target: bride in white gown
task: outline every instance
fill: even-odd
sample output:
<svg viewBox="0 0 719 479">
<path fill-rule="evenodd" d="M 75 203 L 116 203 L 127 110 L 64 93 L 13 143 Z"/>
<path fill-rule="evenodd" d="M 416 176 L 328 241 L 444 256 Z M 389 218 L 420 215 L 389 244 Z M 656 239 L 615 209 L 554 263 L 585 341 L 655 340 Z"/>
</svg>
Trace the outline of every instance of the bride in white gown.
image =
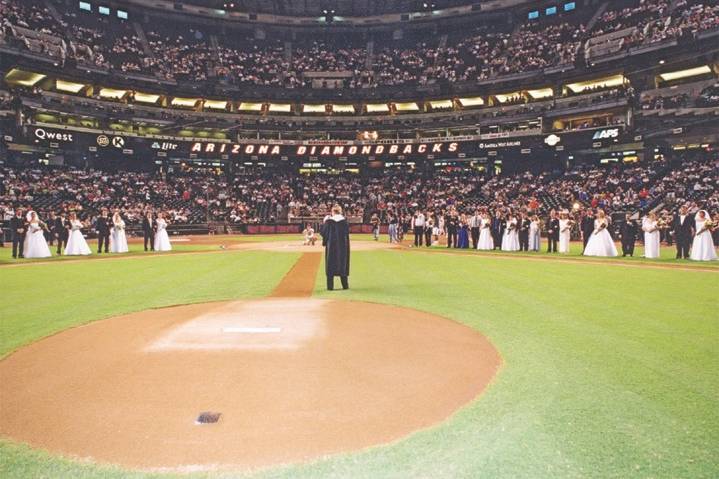
<svg viewBox="0 0 719 479">
<path fill-rule="evenodd" d="M 124 253 L 129 252 L 125 230 L 125 223 L 119 212 L 115 212 L 112 219 L 113 225 L 110 241 L 110 253 Z"/>
<path fill-rule="evenodd" d="M 82 233 L 83 224 L 77 217 L 76 213 L 71 213 L 69 217 L 70 231 L 65 251 L 65 255 L 90 255 L 91 251 Z"/>
<path fill-rule="evenodd" d="M 24 245 L 24 258 L 44 258 L 52 256 L 50 250 L 44 236 L 44 224 L 40 222 L 39 218 L 35 212 L 31 211 L 29 215 L 30 218 Z"/>
<path fill-rule="evenodd" d="M 644 257 L 652 259 L 660 257 L 660 232 L 658 226 L 658 222 L 655 213 L 649 213 L 649 215 L 643 219 L 642 228 L 644 232 Z"/>
<path fill-rule="evenodd" d="M 501 247 L 501 251 L 519 251 L 519 241 L 517 227 L 517 220 L 514 215 L 510 215 L 506 223 L 504 234 L 502 238 Z"/>
<path fill-rule="evenodd" d="M 168 224 L 165 220 L 163 213 L 158 213 L 158 217 L 156 223 L 157 230 L 155 234 L 154 245 L 155 251 L 171 251 L 172 249 L 166 229 Z"/>
<path fill-rule="evenodd" d="M 491 220 L 486 213 L 482 215 L 480 223 L 480 234 L 478 243 L 477 248 L 479 250 L 494 250 L 494 243 L 493 238 L 491 232 Z"/>
<path fill-rule="evenodd" d="M 603 210 L 599 210 L 594 223 L 594 230 L 588 241 L 587 245 L 583 254 L 586 256 L 591 256 L 614 257 L 618 255 L 616 247 L 608 230 L 609 225 L 609 221 Z"/>
<path fill-rule="evenodd" d="M 573 222 L 570 218 L 568 213 L 563 211 L 560 215 L 559 224 L 559 240 L 558 253 L 569 253 L 570 249 L 571 229 L 573 225 Z"/>
<path fill-rule="evenodd" d="M 711 229 L 712 225 L 709 215 L 705 210 L 699 210 L 695 216 L 695 223 L 696 233 L 694 237 L 690 257 L 691 260 L 700 261 L 707 261 L 716 260 L 717 256 L 713 241 Z"/>
</svg>

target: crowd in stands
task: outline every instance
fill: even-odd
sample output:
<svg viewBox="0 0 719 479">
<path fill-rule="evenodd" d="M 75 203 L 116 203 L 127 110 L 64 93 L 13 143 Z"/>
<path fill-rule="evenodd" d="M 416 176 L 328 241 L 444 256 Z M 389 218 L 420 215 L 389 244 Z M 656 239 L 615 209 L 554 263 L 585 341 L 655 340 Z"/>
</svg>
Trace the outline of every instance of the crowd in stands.
<svg viewBox="0 0 719 479">
<path fill-rule="evenodd" d="M 160 211 L 174 224 L 203 223 L 210 221 L 239 226 L 244 224 L 301 221 L 305 218 L 320 218 L 329 213 L 332 205 L 340 204 L 349 218 L 366 222 L 370 214 L 377 214 L 383 222 L 390 217 L 406 217 L 416 211 L 444 212 L 451 209 L 470 214 L 480 207 L 495 211 L 529 210 L 544 214 L 551 210 L 585 208 L 602 209 L 608 213 L 645 213 L 650 210 L 673 211 L 680 204 L 694 204 L 713 212 L 719 212 L 719 159 L 706 159 L 672 164 L 658 161 L 644 164 L 619 166 L 579 167 L 564 172 L 487 176 L 473 170 L 420 172 L 397 171 L 377 176 L 362 176 L 355 174 L 334 175 L 254 172 L 229 177 L 216 171 L 175 171 L 155 173 L 88 171 L 64 167 L 22 168 L 0 167 L 0 209 L 11 212 L 14 207 L 33 208 L 42 218 L 54 213 L 75 211 L 82 219 L 89 219 L 103 208 L 119 209 L 128 225 L 137 225 L 147 210 Z"/>
<path fill-rule="evenodd" d="M 348 72 L 344 87 L 365 87 L 432 83 L 438 81 L 470 81 L 575 63 L 584 41 L 597 35 L 628 30 L 622 41 L 624 47 L 656 42 L 719 27 L 719 5 L 691 0 L 683 0 L 674 6 L 667 0 L 634 0 L 615 2 L 602 15 L 590 31 L 585 27 L 587 19 L 576 14 L 547 21 L 528 21 L 510 30 L 511 26 L 480 26 L 470 32 L 451 33 L 442 40 L 440 35 L 417 42 L 412 41 L 377 43 L 371 55 L 366 44 L 354 45 L 320 41 L 292 43 L 288 49 L 278 40 L 257 41 L 232 34 L 214 35 L 192 25 L 164 25 L 160 22 L 141 24 L 101 17 L 72 9 L 63 3 L 54 3 L 57 15 L 53 15 L 42 0 L 0 0 L 0 10 L 4 32 L 11 37 L 14 24 L 68 39 L 68 51 L 78 62 L 128 73 L 141 73 L 166 79 L 195 81 L 217 78 L 241 85 L 281 86 L 288 88 L 309 87 L 312 83 L 306 72 Z"/>
</svg>

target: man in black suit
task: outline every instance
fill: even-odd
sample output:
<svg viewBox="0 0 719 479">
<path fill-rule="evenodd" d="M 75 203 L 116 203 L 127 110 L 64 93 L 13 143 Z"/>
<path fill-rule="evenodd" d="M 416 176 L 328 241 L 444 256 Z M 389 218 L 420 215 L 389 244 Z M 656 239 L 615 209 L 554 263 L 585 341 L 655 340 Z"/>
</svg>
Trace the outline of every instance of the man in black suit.
<svg viewBox="0 0 719 479">
<path fill-rule="evenodd" d="M 477 249 L 480 232 L 481 218 L 480 211 L 476 210 L 474 215 L 470 218 L 470 230 L 472 241 L 473 249 Z"/>
<path fill-rule="evenodd" d="M 491 232 L 493 239 L 494 249 L 501 249 L 501 242 L 504 231 L 504 225 L 505 223 L 501 213 L 495 212 L 491 220 Z"/>
<path fill-rule="evenodd" d="M 108 211 L 107 208 L 102 208 L 100 216 L 96 219 L 95 226 L 96 232 L 98 236 L 98 254 L 102 253 L 103 246 L 104 244 L 104 252 L 107 253 L 109 252 L 109 241 L 111 224 L 111 220 L 108 215 Z"/>
<path fill-rule="evenodd" d="M 678 214 L 674 216 L 673 225 L 674 236 L 677 251 L 676 258 L 688 259 L 690 246 L 692 242 L 694 234 L 694 219 L 689 216 L 686 206 L 682 206 L 679 210 Z"/>
<path fill-rule="evenodd" d="M 12 258 L 24 258 L 24 245 L 27 229 L 26 221 L 23 215 L 22 209 L 17 208 L 14 215 L 10 220 L 9 225 L 11 233 L 12 245 Z"/>
<path fill-rule="evenodd" d="M 557 244 L 559 240 L 560 227 L 559 226 L 559 220 L 555 210 L 551 210 L 549 219 L 547 223 L 548 253 L 557 253 Z"/>
<path fill-rule="evenodd" d="M 622 256 L 625 257 L 628 255 L 633 257 L 634 248 L 638 229 L 637 223 L 633 220 L 631 218 L 630 214 L 626 214 L 625 220 L 620 227 L 620 235 L 622 250 Z"/>
<path fill-rule="evenodd" d="M 148 242 L 149 244 L 150 251 L 154 251 L 154 233 L 153 226 L 154 224 L 151 211 L 147 211 L 142 221 L 144 248 L 145 251 L 148 251 Z"/>
<path fill-rule="evenodd" d="M 520 251 L 529 251 L 529 230 L 531 225 L 531 221 L 528 217 L 527 213 L 523 211 L 520 218 L 518 226 L 518 235 L 519 239 Z"/>
<path fill-rule="evenodd" d="M 454 210 L 452 210 L 446 220 L 447 238 L 447 248 L 457 248 L 458 240 L 459 218 L 457 212 Z"/>
<path fill-rule="evenodd" d="M 53 235 L 57 240 L 57 254 L 60 255 L 66 246 L 69 236 L 69 225 L 67 220 L 66 220 L 64 212 L 61 212 L 54 220 L 50 225 L 51 231 Z"/>
<path fill-rule="evenodd" d="M 591 210 L 586 210 L 583 215 L 580 224 L 580 229 L 582 234 L 583 248 L 583 252 L 586 247 L 589 240 L 594 231 L 594 219 L 593 214 Z"/>
</svg>

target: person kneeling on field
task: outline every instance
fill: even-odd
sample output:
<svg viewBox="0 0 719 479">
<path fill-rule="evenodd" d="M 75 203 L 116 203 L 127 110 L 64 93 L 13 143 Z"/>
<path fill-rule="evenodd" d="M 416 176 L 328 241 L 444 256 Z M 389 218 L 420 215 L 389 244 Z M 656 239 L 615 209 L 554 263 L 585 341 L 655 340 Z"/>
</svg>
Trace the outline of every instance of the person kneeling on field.
<svg viewBox="0 0 719 479">
<path fill-rule="evenodd" d="M 316 242 L 316 235 L 314 230 L 310 224 L 307 224 L 306 227 L 303 232 L 304 238 L 304 240 L 303 245 L 308 246 L 314 246 Z"/>
<path fill-rule="evenodd" d="M 339 275 L 343 289 L 349 289 L 348 281 L 350 260 L 350 252 L 349 229 L 348 222 L 342 214 L 342 208 L 338 205 L 332 206 L 332 214 L 325 217 L 322 227 L 321 233 L 322 237 L 322 243 L 325 248 L 325 264 L 327 280 L 327 290 L 334 290 L 334 277 Z"/>
</svg>

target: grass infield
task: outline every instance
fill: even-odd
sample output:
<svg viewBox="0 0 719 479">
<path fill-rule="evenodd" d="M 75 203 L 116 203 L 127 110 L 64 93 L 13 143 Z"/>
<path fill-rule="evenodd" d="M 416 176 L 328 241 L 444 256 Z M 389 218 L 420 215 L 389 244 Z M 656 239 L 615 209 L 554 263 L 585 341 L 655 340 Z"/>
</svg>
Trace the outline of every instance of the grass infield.
<svg viewBox="0 0 719 479">
<path fill-rule="evenodd" d="M 504 366 L 485 394 L 441 425 L 416 433 L 396 443 L 310 463 L 241 474 L 221 474 L 211 477 L 311 478 L 482 477 L 665 477 L 716 478 L 719 449 L 719 319 L 718 313 L 719 277 L 711 271 L 664 268 L 631 268 L 586 261 L 530 261 L 520 255 L 509 258 L 490 253 L 439 254 L 444 248 L 431 248 L 425 253 L 413 251 L 357 251 L 352 257 L 351 291 L 324 292 L 321 272 L 317 279 L 316 296 L 394 304 L 432 312 L 471 326 L 488 336 L 503 356 Z M 296 260 L 297 254 L 252 251 L 169 256 L 128 261 L 94 261 L 2 268 L 3 300 L 0 304 L 0 357 L 24 344 L 74 325 L 132 311 L 177 304 L 267 295 Z M 0 441 L 0 478 L 73 478 L 168 477 L 67 460 L 6 441 Z"/>
</svg>

